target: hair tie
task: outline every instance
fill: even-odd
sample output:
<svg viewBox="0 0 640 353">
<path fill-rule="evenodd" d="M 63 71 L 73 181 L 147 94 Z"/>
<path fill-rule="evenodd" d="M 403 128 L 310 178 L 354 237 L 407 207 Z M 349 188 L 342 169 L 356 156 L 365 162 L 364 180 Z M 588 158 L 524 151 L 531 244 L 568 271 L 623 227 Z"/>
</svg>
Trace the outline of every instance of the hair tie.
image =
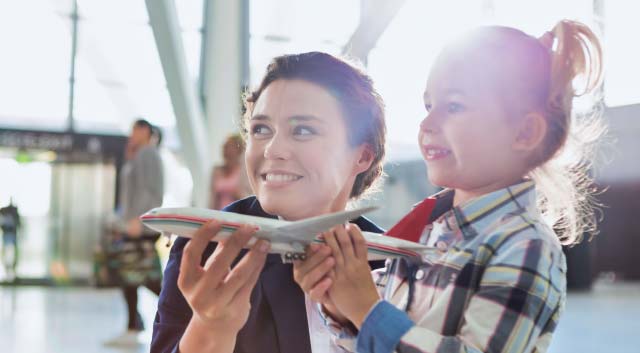
<svg viewBox="0 0 640 353">
<path fill-rule="evenodd" d="M 546 31 L 542 36 L 538 38 L 538 41 L 546 48 L 550 51 L 553 51 L 553 46 L 555 39 L 556 38 L 554 33 L 550 31 Z"/>
</svg>

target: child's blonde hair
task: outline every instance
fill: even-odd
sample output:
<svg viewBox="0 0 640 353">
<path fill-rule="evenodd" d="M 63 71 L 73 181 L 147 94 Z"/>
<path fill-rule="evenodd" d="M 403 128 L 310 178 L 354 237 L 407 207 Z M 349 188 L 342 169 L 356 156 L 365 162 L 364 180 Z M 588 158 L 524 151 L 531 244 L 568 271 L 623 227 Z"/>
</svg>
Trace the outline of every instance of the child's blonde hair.
<svg viewBox="0 0 640 353">
<path fill-rule="evenodd" d="M 601 98 L 590 113 L 579 116 L 573 110 L 573 98 L 589 93 L 596 93 L 602 78 L 601 47 L 596 35 L 584 24 L 574 21 L 562 20 L 540 38 L 533 37 L 513 28 L 497 26 L 482 27 L 446 48 L 444 53 L 449 54 L 478 66 L 479 81 L 486 86 L 477 89 L 490 89 L 496 92 L 509 116 L 522 117 L 529 112 L 537 112 L 544 116 L 547 123 L 547 133 L 539 149 L 534 152 L 529 162 L 530 170 L 527 176 L 536 182 L 538 191 L 538 203 L 543 216 L 555 229 L 564 245 L 580 241 L 584 233 L 595 231 L 595 207 L 593 182 L 590 172 L 596 143 L 606 131 L 600 117 Z M 574 87 L 578 77 L 582 79 L 582 88 L 577 91 Z"/>
<path fill-rule="evenodd" d="M 591 112 L 579 116 L 573 112 L 573 101 L 574 97 L 597 92 L 602 78 L 602 53 L 599 41 L 594 33 L 584 24 L 573 21 L 563 20 L 556 24 L 551 32 L 547 32 L 539 41 L 549 49 L 551 60 L 551 67 L 549 79 L 549 91 L 545 114 L 548 124 L 548 131 L 542 156 L 544 162 L 529 173 L 541 190 L 539 197 L 539 205 L 545 217 L 557 230 L 564 245 L 580 242 L 584 233 L 594 232 L 596 228 L 595 205 L 593 180 L 590 174 L 596 144 L 605 133 L 605 128 L 601 118 L 601 98 Z M 579 91 L 574 88 L 575 78 L 581 76 L 583 88 Z"/>
</svg>

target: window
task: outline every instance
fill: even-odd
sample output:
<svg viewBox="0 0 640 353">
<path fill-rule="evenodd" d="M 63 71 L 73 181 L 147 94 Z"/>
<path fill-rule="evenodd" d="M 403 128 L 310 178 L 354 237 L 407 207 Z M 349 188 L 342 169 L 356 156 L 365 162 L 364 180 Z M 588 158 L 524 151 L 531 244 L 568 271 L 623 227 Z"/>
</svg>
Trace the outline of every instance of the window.
<svg viewBox="0 0 640 353">
<path fill-rule="evenodd" d="M 71 33 L 69 23 L 70 1 L 25 0 L 21 1 L 0 1 L 0 43 L 2 43 L 2 54 L 0 58 L 0 115 L 0 125 L 17 128 L 30 128 L 36 126 L 40 129 L 61 130 L 66 128 L 68 119 L 69 93 L 69 81 L 71 61 Z"/>
<path fill-rule="evenodd" d="M 333 54 L 340 54 L 345 44 L 358 25 L 360 0 L 331 0 L 308 2 L 292 0 L 255 0 L 250 2 L 250 82 L 252 86 L 257 85 L 264 74 L 267 66 L 273 57 L 285 54 L 291 54 L 309 51 L 323 51 Z"/>
<path fill-rule="evenodd" d="M 582 0 L 556 1 L 552 0 L 528 1 L 495 0 L 483 1 L 463 1 L 407 0 L 369 55 L 369 71 L 376 83 L 387 105 L 388 127 L 388 140 L 391 146 L 389 159 L 419 158 L 416 128 L 426 113 L 423 107 L 422 95 L 431 65 L 444 45 L 453 38 L 479 25 L 503 25 L 515 27 L 535 36 L 541 35 L 561 19 L 566 18 L 575 19 L 593 25 L 593 6 L 591 0 Z"/>
<path fill-rule="evenodd" d="M 640 31 L 640 22 L 637 17 L 640 12 L 640 4 L 636 2 L 610 1 L 604 1 L 604 62 L 606 75 L 605 80 L 605 101 L 608 106 L 614 106 L 634 104 L 640 103 L 640 47 L 637 36 Z"/>
</svg>

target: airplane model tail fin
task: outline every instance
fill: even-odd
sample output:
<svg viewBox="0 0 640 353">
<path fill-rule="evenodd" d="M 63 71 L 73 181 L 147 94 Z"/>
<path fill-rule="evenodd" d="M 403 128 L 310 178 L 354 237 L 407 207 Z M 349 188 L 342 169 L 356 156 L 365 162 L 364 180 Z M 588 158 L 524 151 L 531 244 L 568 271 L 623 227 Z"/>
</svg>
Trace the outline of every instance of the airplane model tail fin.
<svg viewBox="0 0 640 353">
<path fill-rule="evenodd" d="M 377 208 L 378 207 L 373 206 L 371 207 L 366 207 L 314 217 L 290 223 L 276 228 L 278 233 L 290 236 L 294 236 L 298 239 L 305 239 L 311 241 L 320 233 L 329 229 L 334 226 L 345 223 Z"/>
</svg>

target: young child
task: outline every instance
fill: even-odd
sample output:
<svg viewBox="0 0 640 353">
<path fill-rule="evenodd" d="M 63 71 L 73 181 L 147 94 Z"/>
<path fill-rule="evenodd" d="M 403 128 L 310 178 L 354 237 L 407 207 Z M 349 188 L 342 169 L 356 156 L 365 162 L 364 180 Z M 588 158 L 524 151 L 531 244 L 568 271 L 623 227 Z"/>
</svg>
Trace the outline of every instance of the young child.
<svg viewBox="0 0 640 353">
<path fill-rule="evenodd" d="M 447 189 L 417 207 L 403 221 L 418 237 L 414 239 L 441 249 L 441 256 L 420 261 L 395 260 L 371 277 L 366 260 L 366 249 L 360 230 L 355 225 L 341 226 L 322 234 L 333 254 L 325 256 L 318 246 L 310 247 L 306 261 L 295 263 L 294 277 L 306 293 L 322 304 L 322 314 L 339 337 L 336 341 L 345 348 L 364 352 L 546 352 L 564 305 L 566 290 L 566 267 L 561 245 L 575 242 L 593 226 L 593 211 L 587 172 L 590 158 L 582 153 L 603 131 L 595 119 L 576 119 L 572 106 L 573 97 L 595 90 L 601 79 L 601 50 L 598 40 L 589 28 L 577 22 L 562 21 L 539 39 L 515 29 L 497 26 L 480 28 L 445 48 L 432 68 L 424 95 L 427 116 L 420 125 L 419 142 L 431 182 Z M 419 215 L 431 201 L 436 203 L 430 215 Z M 574 90 L 574 79 L 580 76 L 585 89 Z"/>
</svg>

